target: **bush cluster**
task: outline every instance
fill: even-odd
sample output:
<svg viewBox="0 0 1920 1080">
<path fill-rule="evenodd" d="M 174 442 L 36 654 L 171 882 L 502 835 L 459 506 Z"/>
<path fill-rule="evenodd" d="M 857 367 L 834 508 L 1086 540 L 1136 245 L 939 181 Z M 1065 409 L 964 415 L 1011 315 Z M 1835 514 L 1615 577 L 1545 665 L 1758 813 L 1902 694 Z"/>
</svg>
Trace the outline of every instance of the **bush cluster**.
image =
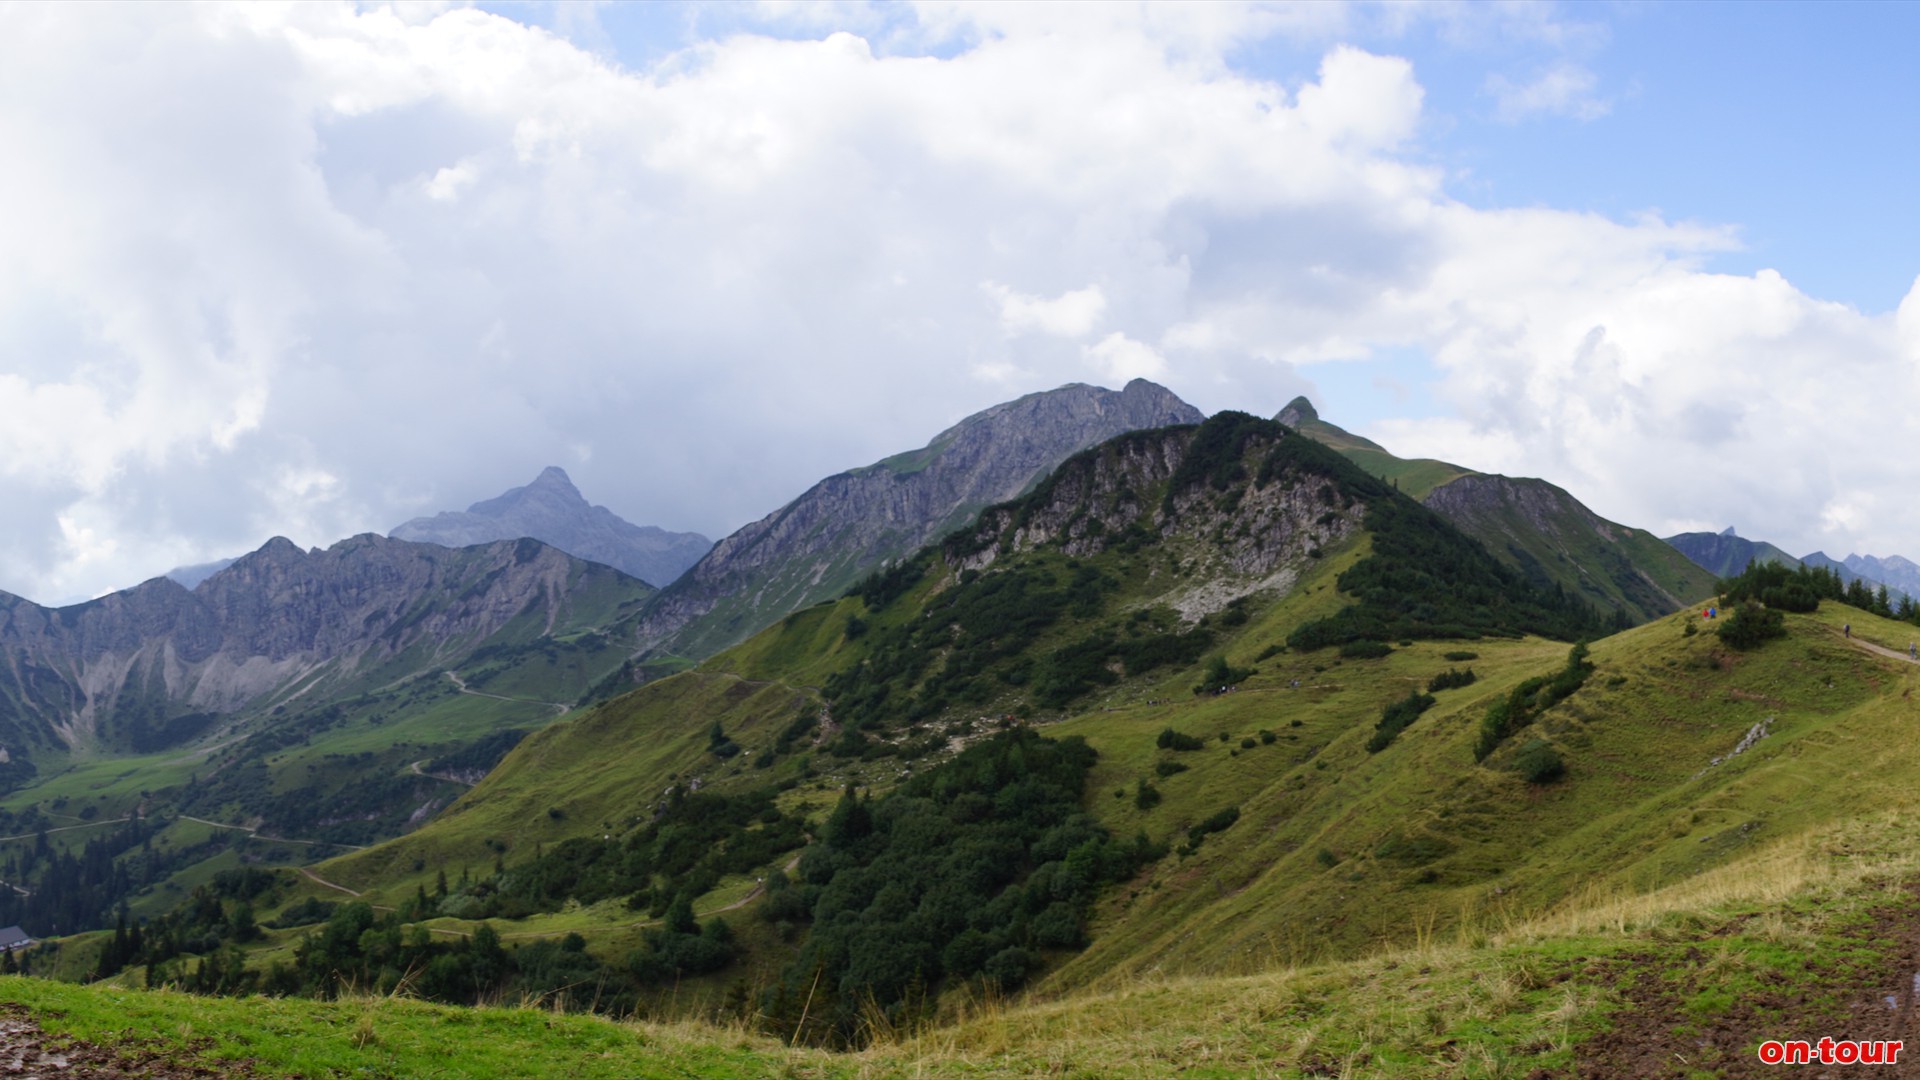
<svg viewBox="0 0 1920 1080">
<path fill-rule="evenodd" d="M 1192 751 L 1204 749 L 1205 743 L 1201 738 L 1184 734 L 1170 727 L 1162 731 L 1155 742 L 1158 748 L 1179 751 Z"/>
<path fill-rule="evenodd" d="M 1405 728 L 1409 726 L 1425 711 L 1433 706 L 1437 699 L 1417 690 L 1410 690 L 1408 696 L 1385 707 L 1367 746 L 1369 753 L 1376 753 L 1386 748 Z"/>
<path fill-rule="evenodd" d="M 923 1018 L 949 980 L 978 980 L 1005 993 L 1019 987 L 1040 964 L 1045 950 L 1081 948 L 1087 909 L 1103 885 L 1131 876 L 1142 862 L 1163 855 L 1141 836 L 1131 843 L 1117 842 L 1081 808 L 1082 790 L 1096 754 L 1079 738 L 1055 741 L 1018 729 L 997 734 L 877 799 L 847 791 L 799 865 L 800 884 L 784 892 L 782 915 L 811 921 L 813 932 L 760 1004 L 770 1029 L 814 1044 L 854 1046 L 871 1033 L 870 1009 L 897 1025 Z"/>
<path fill-rule="evenodd" d="M 1588 651 L 1583 642 L 1571 648 L 1565 667 L 1552 675 L 1533 677 L 1521 683 L 1506 697 L 1495 702 L 1483 717 L 1475 747 L 1475 761 L 1483 761 L 1507 738 L 1532 722 L 1538 714 L 1570 696 L 1580 688 L 1595 668 L 1587 659 Z"/>
</svg>

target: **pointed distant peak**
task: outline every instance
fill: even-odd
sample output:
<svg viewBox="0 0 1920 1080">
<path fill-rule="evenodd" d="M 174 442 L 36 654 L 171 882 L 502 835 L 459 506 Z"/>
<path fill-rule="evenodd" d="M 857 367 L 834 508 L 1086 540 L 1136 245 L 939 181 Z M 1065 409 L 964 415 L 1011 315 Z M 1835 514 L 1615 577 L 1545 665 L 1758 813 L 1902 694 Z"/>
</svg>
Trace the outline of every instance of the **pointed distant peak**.
<svg viewBox="0 0 1920 1080">
<path fill-rule="evenodd" d="M 512 513 L 530 503 L 557 506 L 571 505 L 586 506 L 584 497 L 563 469 L 557 466 L 548 466 L 529 484 L 509 490 L 501 495 L 474 503 L 468 507 L 467 513 L 495 517 Z"/>
<path fill-rule="evenodd" d="M 1297 427 L 1303 423 L 1319 419 L 1317 412 L 1308 398 L 1303 395 L 1295 398 L 1286 405 L 1274 418 L 1280 423 L 1292 427 Z"/>
<path fill-rule="evenodd" d="M 1732 538 L 1738 537 L 1734 527 L 1730 526 L 1718 534 L 1723 537 Z"/>
</svg>

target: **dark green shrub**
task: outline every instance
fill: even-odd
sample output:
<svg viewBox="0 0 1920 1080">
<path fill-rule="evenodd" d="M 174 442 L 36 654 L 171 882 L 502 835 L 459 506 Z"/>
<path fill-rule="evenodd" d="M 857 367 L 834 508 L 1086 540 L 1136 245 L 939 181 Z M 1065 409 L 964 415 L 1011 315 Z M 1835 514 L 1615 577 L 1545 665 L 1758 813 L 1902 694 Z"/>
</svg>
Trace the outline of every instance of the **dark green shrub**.
<svg viewBox="0 0 1920 1080">
<path fill-rule="evenodd" d="M 1563 759 L 1551 745 L 1542 739 L 1534 739 L 1525 744 L 1514 756 L 1513 769 L 1530 783 L 1541 784 L 1551 783 L 1565 777 L 1565 765 Z"/>
<path fill-rule="evenodd" d="M 1193 691 L 1196 695 L 1220 690 L 1235 685 L 1256 673 L 1256 669 L 1229 666 L 1223 654 L 1215 654 L 1209 660 L 1200 682 L 1194 686 Z"/>
<path fill-rule="evenodd" d="M 1183 854 L 1190 854 L 1198 849 L 1208 835 L 1222 831 L 1234 824 L 1240 817 L 1239 807 L 1230 807 L 1216 813 L 1188 829 L 1188 842 L 1182 849 Z"/>
<path fill-rule="evenodd" d="M 1437 674 L 1429 681 L 1427 689 L 1432 692 L 1468 686 L 1476 682 L 1476 676 L 1471 668 L 1461 671 L 1450 668 L 1445 672 Z"/>
<path fill-rule="evenodd" d="M 1137 784 L 1134 800 L 1136 808 L 1143 811 L 1151 809 L 1159 804 L 1162 800 L 1162 794 L 1145 779 L 1140 779 Z"/>
<path fill-rule="evenodd" d="M 1451 651 L 1443 654 L 1443 659 L 1452 662 L 1465 662 L 1475 660 L 1479 658 L 1477 652 L 1467 651 Z"/>
<path fill-rule="evenodd" d="M 1769 640 L 1786 636 L 1783 612 L 1764 607 L 1756 603 L 1748 602 L 1740 605 L 1729 619 L 1719 627 L 1718 634 L 1722 643 L 1733 649 L 1744 651 L 1756 648 Z"/>
<path fill-rule="evenodd" d="M 1407 697 L 1386 706 L 1366 747 L 1370 753 L 1376 753 L 1386 748 L 1398 735 L 1424 712 L 1436 703 L 1436 698 L 1412 689 Z"/>
<path fill-rule="evenodd" d="M 1190 751 L 1199 750 L 1204 747 L 1204 742 L 1200 738 L 1183 734 L 1169 727 L 1162 732 L 1155 743 L 1159 748 L 1177 751 Z"/>
<path fill-rule="evenodd" d="M 1530 678 L 1520 684 L 1505 698 L 1494 702 L 1483 717 L 1475 747 L 1476 761 L 1483 761 L 1507 738 L 1532 722 L 1539 713 L 1570 696 L 1581 687 L 1595 667 L 1587 661 L 1588 650 L 1582 642 L 1571 649 L 1566 665 L 1553 675 Z"/>
<path fill-rule="evenodd" d="M 1188 770 L 1188 765 L 1175 761 L 1161 761 L 1156 764 L 1155 769 L 1156 775 L 1162 779 Z"/>
<path fill-rule="evenodd" d="M 1340 647 L 1339 655 L 1344 658 L 1369 659 L 1380 658 L 1390 655 L 1394 650 L 1384 642 L 1372 640 L 1358 640 L 1345 643 Z"/>
<path fill-rule="evenodd" d="M 1252 749 L 1259 745 L 1258 741 L 1252 737 L 1244 737 L 1240 742 L 1240 749 Z"/>
</svg>

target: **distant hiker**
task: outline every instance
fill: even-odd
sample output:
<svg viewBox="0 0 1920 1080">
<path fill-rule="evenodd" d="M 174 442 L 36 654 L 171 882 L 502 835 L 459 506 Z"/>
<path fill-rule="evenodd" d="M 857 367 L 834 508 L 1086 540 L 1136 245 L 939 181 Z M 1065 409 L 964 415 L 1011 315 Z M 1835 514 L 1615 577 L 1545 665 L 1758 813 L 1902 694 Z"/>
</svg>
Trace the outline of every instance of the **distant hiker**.
<svg viewBox="0 0 1920 1080">
<path fill-rule="evenodd" d="M 1910 641 L 1909 646 L 1909 654 L 1910 660 L 1920 660 L 1920 651 L 1915 642 Z"/>
<path fill-rule="evenodd" d="M 1846 624 L 1843 624 L 1843 632 L 1846 638 L 1851 638 L 1851 630 L 1850 623 Z"/>
</svg>

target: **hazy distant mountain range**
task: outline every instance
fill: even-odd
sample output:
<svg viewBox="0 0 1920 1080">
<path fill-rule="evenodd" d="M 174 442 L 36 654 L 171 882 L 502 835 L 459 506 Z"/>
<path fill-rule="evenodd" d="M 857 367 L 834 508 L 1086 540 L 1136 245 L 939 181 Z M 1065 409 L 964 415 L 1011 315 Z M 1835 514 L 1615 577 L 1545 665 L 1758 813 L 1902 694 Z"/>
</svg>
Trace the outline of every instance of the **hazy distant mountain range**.
<svg viewBox="0 0 1920 1080">
<path fill-rule="evenodd" d="M 1886 585 L 1894 595 L 1920 596 L 1920 566 L 1900 556 L 1882 558 L 1851 554 L 1844 560 L 1835 560 L 1819 551 L 1795 558 L 1773 544 L 1741 537 L 1730 527 L 1719 533 L 1700 532 L 1676 534 L 1665 541 L 1720 579 L 1737 575 L 1754 561 L 1771 562 L 1791 567 L 1802 566 L 1831 568 L 1847 584 L 1859 578 L 1872 586 Z"/>
<path fill-rule="evenodd" d="M 696 533 L 678 533 L 629 523 L 603 507 L 589 504 L 561 468 L 549 466 L 529 484 L 471 505 L 467 510 L 413 519 L 391 530 L 391 538 L 456 547 L 531 536 L 575 556 L 614 567 L 657 587 L 674 581 L 713 546 L 712 541 Z"/>
<path fill-rule="evenodd" d="M 230 716 L 273 703 L 315 707 L 365 684 L 442 671 L 480 647 L 547 637 L 604 624 L 653 589 L 613 568 L 578 559 L 534 539 L 501 541 L 454 550 L 367 534 L 309 551 L 278 537 L 188 590 L 165 576 L 87 603 L 52 610 L 0 592 L 0 744 L 15 764 L 42 756 L 89 756 L 168 749 L 210 734 Z"/>
</svg>

